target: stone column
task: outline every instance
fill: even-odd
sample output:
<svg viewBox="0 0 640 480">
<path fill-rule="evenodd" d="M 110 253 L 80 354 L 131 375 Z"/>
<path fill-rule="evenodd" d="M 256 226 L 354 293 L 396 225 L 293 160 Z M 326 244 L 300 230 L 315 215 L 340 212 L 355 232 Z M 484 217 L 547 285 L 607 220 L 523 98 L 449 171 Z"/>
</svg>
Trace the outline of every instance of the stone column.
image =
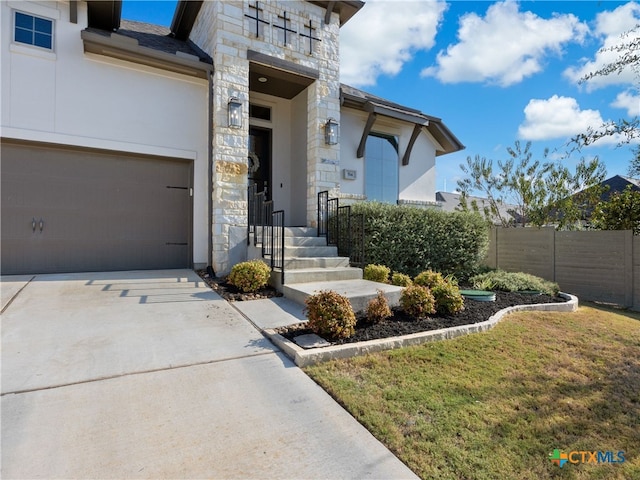
<svg viewBox="0 0 640 480">
<path fill-rule="evenodd" d="M 231 61 L 223 58 L 225 54 L 217 54 L 215 59 L 216 69 L 214 77 L 213 166 L 213 200 L 212 223 L 213 227 L 212 256 L 215 271 L 221 274 L 228 273 L 232 267 L 229 263 L 230 237 L 230 226 L 247 226 L 247 177 L 248 133 L 249 65 L 248 60 L 236 57 Z M 243 105 L 242 128 L 228 127 L 228 102 L 231 97 L 237 97 Z"/>
<path fill-rule="evenodd" d="M 338 39 L 339 33 L 339 22 L 333 22 L 329 25 L 324 25 L 324 41 L 318 45 L 317 55 L 321 59 L 318 63 L 320 76 L 308 89 L 308 128 L 307 167 L 307 225 L 317 227 L 317 193 L 327 189 L 330 193 L 330 197 L 338 196 L 340 184 L 340 145 L 325 145 L 324 126 L 328 118 L 333 118 L 340 123 L 340 96 Z"/>
</svg>

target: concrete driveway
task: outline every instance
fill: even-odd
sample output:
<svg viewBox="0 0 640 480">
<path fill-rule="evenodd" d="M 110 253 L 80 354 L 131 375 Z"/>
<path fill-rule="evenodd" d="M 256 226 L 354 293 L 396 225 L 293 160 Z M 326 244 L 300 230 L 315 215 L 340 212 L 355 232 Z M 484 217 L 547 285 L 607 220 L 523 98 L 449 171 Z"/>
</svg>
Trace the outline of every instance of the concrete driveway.
<svg viewBox="0 0 640 480">
<path fill-rule="evenodd" d="M 2 278 L 2 454 L 1 478 L 416 478 L 410 471 L 265 338 L 230 305 L 213 292 L 190 270 L 69 274 Z"/>
</svg>

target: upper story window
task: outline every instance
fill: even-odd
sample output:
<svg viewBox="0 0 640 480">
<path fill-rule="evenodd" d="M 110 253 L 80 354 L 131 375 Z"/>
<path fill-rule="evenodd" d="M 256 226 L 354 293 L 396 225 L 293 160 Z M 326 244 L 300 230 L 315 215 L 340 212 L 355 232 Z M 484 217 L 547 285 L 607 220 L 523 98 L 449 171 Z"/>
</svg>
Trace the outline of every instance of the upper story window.
<svg viewBox="0 0 640 480">
<path fill-rule="evenodd" d="M 14 42 L 40 47 L 49 50 L 53 50 L 53 20 L 47 19 L 16 11 L 14 18 Z"/>
</svg>

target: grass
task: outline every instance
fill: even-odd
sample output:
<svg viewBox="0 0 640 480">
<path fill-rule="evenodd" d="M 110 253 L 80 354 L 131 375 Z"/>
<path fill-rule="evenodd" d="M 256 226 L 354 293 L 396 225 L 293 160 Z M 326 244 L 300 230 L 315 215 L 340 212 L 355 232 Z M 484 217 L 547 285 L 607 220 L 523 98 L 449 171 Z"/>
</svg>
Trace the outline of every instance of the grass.
<svg viewBox="0 0 640 480">
<path fill-rule="evenodd" d="M 572 479 L 640 479 L 640 314 L 599 308 L 592 305 L 573 313 L 528 312 L 511 315 L 489 332 L 356 358 L 329 362 L 306 368 L 306 372 L 335 398 L 383 443 L 423 479 L 532 479 L 549 478 Z M 561 468 L 551 463 L 548 456 L 556 448 L 566 453 L 573 451 L 624 451 L 625 462 L 616 464 L 568 463 Z"/>
</svg>

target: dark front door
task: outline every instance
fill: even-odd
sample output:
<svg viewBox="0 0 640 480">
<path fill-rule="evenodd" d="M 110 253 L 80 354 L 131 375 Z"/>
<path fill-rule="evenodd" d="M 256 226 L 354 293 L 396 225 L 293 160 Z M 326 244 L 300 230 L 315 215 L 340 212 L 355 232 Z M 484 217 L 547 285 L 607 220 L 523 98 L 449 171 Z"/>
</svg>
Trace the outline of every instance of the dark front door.
<svg viewBox="0 0 640 480">
<path fill-rule="evenodd" d="M 249 184 L 257 184 L 257 192 L 265 192 L 265 196 L 267 200 L 272 200 L 271 161 L 271 145 L 272 133 L 270 129 L 255 127 L 250 127 L 249 132 L 249 147 L 248 172 Z"/>
</svg>

